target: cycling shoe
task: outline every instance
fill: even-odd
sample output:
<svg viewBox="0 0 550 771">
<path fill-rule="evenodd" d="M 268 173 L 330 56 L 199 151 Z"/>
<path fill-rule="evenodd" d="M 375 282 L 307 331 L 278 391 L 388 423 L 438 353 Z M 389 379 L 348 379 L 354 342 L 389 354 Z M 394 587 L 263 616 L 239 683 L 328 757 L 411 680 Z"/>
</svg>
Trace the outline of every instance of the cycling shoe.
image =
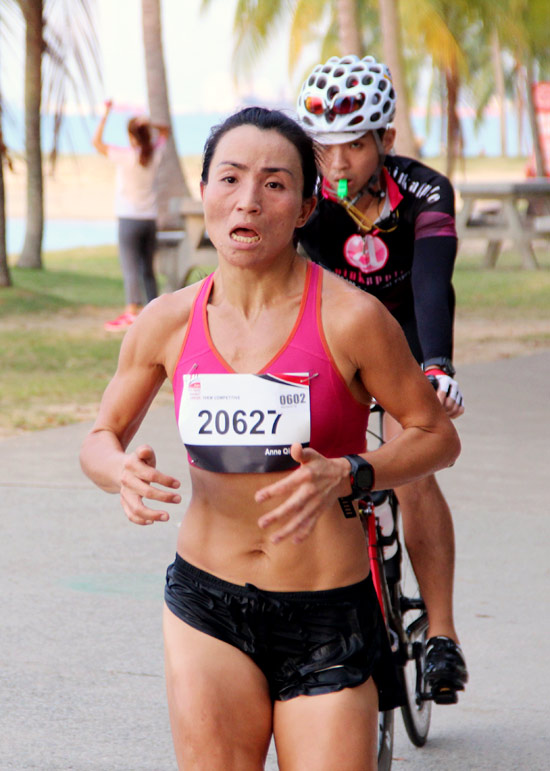
<svg viewBox="0 0 550 771">
<path fill-rule="evenodd" d="M 424 675 L 426 684 L 431 697 L 437 704 L 453 704 L 458 702 L 457 691 L 463 690 L 468 678 L 468 674 L 465 659 L 460 646 L 451 639 L 443 636 L 429 638 L 426 645 L 426 655 Z"/>
</svg>

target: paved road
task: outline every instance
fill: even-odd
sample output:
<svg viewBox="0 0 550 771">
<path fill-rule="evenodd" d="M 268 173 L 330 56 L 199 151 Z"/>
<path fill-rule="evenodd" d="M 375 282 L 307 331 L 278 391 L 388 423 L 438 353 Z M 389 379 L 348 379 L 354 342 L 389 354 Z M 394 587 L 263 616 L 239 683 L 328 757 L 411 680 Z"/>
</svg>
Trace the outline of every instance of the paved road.
<svg viewBox="0 0 550 771">
<path fill-rule="evenodd" d="M 175 769 L 164 692 L 160 622 L 164 568 L 173 557 L 178 517 L 165 526 L 142 529 L 130 525 L 120 512 L 116 497 L 102 494 L 83 477 L 76 462 L 78 449 L 88 424 L 45 431 L 0 442 L 0 569 L 3 591 L 0 597 L 0 769 L 54 771 L 171 771 Z M 420 751 L 410 746 L 398 719 L 393 768 L 409 771 L 549 769 L 550 677 L 550 589 L 548 480 L 550 419 L 549 407 L 550 351 L 530 357 L 462 367 L 460 374 L 469 412 L 458 421 L 464 450 L 455 467 L 439 476 L 453 509 L 457 536 L 456 614 L 471 674 L 469 689 L 456 707 L 434 707 L 429 744 Z M 152 410 L 138 436 L 157 447 L 160 467 L 179 476 L 185 461 L 169 407 Z M 278 767 L 272 751 L 267 766 L 272 771 Z"/>
</svg>

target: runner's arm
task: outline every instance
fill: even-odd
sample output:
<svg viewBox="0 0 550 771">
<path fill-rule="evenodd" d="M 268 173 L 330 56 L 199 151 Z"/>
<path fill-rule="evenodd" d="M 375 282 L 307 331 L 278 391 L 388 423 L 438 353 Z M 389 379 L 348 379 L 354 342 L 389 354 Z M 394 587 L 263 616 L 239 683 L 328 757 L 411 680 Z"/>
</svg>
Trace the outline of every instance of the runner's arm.
<svg viewBox="0 0 550 771">
<path fill-rule="evenodd" d="M 144 497 L 164 503 L 178 503 L 181 497 L 173 492 L 180 484 L 178 480 L 157 470 L 155 454 L 150 446 L 142 445 L 130 454 L 125 451 L 137 431 L 154 398 L 166 377 L 166 370 L 158 355 L 158 340 L 164 338 L 150 306 L 138 318 L 127 333 L 121 347 L 117 371 L 106 389 L 101 402 L 97 420 L 81 447 L 80 460 L 83 471 L 94 483 L 107 492 L 120 493 L 122 505 L 129 519 L 137 524 L 150 524 L 155 521 L 168 519 L 168 512 L 152 510 L 143 503 Z"/>
<path fill-rule="evenodd" d="M 97 126 L 92 139 L 92 144 L 97 151 L 101 154 L 107 156 L 109 147 L 103 140 L 103 134 L 106 122 L 112 108 L 112 100 L 107 100 L 104 104 L 104 113 Z"/>
<path fill-rule="evenodd" d="M 335 315 L 340 321 L 336 335 L 331 335 L 332 340 L 339 339 L 355 378 L 404 428 L 401 434 L 375 451 L 361 454 L 373 465 L 375 473 L 375 489 L 386 489 L 408 483 L 452 464 L 461 450 L 458 435 L 435 395 L 434 390 L 415 362 L 399 325 L 376 299 L 353 289 L 355 296 L 347 295 Z M 302 465 L 283 479 L 258 491 L 255 498 L 259 503 L 282 496 L 285 500 L 259 520 L 261 528 L 275 526 L 272 536 L 274 543 L 288 536 L 299 542 L 307 536 L 327 506 L 334 505 L 337 498 L 350 494 L 350 463 L 344 458 L 326 458 L 313 450 L 293 444 L 292 455 Z"/>
</svg>

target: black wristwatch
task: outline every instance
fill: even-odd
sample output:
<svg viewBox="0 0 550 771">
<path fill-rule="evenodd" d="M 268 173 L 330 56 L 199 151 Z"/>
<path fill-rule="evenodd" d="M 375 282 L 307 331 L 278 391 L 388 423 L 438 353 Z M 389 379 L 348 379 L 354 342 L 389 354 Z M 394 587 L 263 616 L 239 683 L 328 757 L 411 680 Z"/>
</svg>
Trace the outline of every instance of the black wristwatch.
<svg viewBox="0 0 550 771">
<path fill-rule="evenodd" d="M 368 495 L 371 491 L 374 485 L 374 469 L 371 464 L 359 455 L 346 455 L 345 458 L 349 461 L 351 466 L 350 475 L 350 480 L 352 491 L 351 495 L 339 498 L 339 502 L 345 517 L 350 518 L 356 516 L 356 512 L 353 505 L 353 501 Z"/>
<path fill-rule="evenodd" d="M 447 375 L 452 378 L 453 378 L 456 373 L 456 371 L 449 357 L 434 357 L 423 362 L 422 367 L 424 372 L 431 368 L 435 368 L 439 369 Z"/>
</svg>

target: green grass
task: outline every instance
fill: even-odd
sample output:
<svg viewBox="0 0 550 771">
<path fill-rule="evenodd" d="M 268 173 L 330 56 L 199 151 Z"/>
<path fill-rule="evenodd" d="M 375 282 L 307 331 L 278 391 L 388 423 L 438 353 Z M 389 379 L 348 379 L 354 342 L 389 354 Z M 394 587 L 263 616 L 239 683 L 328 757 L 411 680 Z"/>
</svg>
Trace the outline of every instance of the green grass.
<svg viewBox="0 0 550 771">
<path fill-rule="evenodd" d="M 0 376 L 0 431 L 27 430 L 65 424 L 91 415 L 116 365 L 120 341 L 120 335 L 111 336 L 103 330 L 102 321 L 117 314 L 124 305 L 123 286 L 115 247 L 101 247 L 49 253 L 44 256 L 44 270 L 10 268 L 13 287 L 0 290 L 0 346 L 2 365 Z M 102 314 L 95 311 L 97 322 L 90 315 L 96 308 L 105 310 Z"/>
<path fill-rule="evenodd" d="M 38 270 L 9 267 L 14 287 L 6 290 L 0 290 L 0 319 L 15 315 L 37 314 L 55 312 L 65 309 L 75 309 L 83 305 L 92 305 L 98 307 L 118 307 L 124 304 L 124 296 L 120 270 L 116 255 L 116 247 L 93 247 L 49 253 L 44 256 L 44 269 Z"/>
<path fill-rule="evenodd" d="M 11 268 L 13 287 L 0 290 L 0 435 L 18 430 L 33 430 L 93 418 L 102 393 L 115 368 L 122 335 L 103 331 L 103 321 L 117 314 L 124 305 L 123 287 L 115 246 L 53 252 L 45 255 L 43 271 Z M 512 253 L 503 253 L 496 270 L 482 270 L 480 255 L 459 255 L 454 278 L 458 310 L 461 317 L 488 318 L 496 323 L 518 319 L 550 319 L 550 258 L 538 249 L 541 265 L 539 272 L 519 269 L 520 259 Z"/>
<path fill-rule="evenodd" d="M 17 331 L 10 329 L 2 346 L 2 364 L 0 404 L 0 428 L 35 429 L 72 422 L 80 416 L 89 417 L 92 404 L 96 405 L 109 378 L 115 370 L 120 339 L 90 339 L 90 334 L 72 334 L 61 329 L 48 329 L 24 328 Z"/>
<path fill-rule="evenodd" d="M 550 256 L 547 245 L 545 250 L 536 249 L 540 270 L 525 270 L 520 267 L 521 261 L 518 255 L 510 251 L 505 251 L 499 258 L 496 269 L 487 270 L 481 267 L 482 257 L 478 254 L 459 254 L 457 260 L 453 278 L 457 299 L 457 306 L 463 314 L 472 314 L 480 316 L 497 314 L 502 320 L 516 318 L 519 314 L 524 319 L 550 318 Z"/>
</svg>

